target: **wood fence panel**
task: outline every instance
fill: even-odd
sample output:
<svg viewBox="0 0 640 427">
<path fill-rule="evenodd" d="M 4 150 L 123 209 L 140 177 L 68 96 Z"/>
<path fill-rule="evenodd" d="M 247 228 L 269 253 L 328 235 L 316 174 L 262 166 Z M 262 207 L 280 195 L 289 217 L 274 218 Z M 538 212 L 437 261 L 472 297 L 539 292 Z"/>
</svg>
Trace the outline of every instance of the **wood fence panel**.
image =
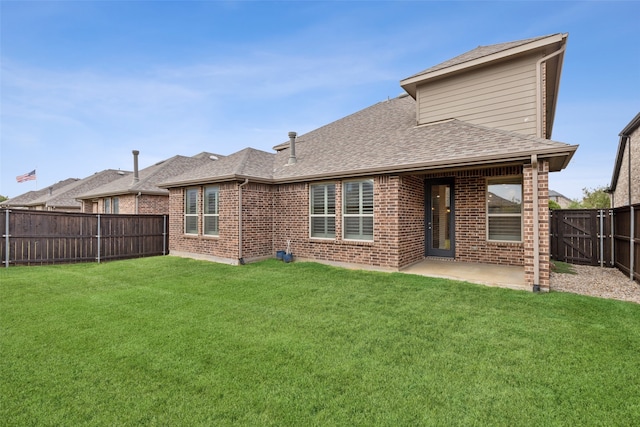
<svg viewBox="0 0 640 427">
<path fill-rule="evenodd" d="M 631 256 L 630 245 L 631 215 L 631 211 L 630 207 L 623 207 L 614 209 L 614 230 L 613 234 L 614 242 L 615 266 L 623 272 L 628 275 L 630 274 L 630 262 Z"/>
<path fill-rule="evenodd" d="M 3 264 L 26 265 L 83 262 L 121 259 L 166 254 L 168 236 L 166 215 L 102 215 L 78 213 L 64 213 L 23 210 L 3 210 L 1 227 L 3 240 L 0 252 Z"/>
<path fill-rule="evenodd" d="M 551 246 L 551 255 L 553 259 L 574 264 L 599 265 L 599 233 L 598 210 L 555 210 L 551 212 L 551 227 L 550 234 L 552 239 Z"/>
</svg>

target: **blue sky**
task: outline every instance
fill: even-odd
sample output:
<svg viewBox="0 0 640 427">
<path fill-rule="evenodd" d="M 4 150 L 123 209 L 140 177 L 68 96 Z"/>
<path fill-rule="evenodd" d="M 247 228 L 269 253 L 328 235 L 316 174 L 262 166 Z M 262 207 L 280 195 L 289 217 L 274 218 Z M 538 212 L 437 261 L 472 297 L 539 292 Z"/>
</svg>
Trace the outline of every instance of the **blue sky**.
<svg viewBox="0 0 640 427">
<path fill-rule="evenodd" d="M 249 146 L 267 151 L 287 139 L 289 130 L 302 134 L 402 92 L 399 80 L 480 45 L 499 43 L 561 32 L 569 35 L 552 140 L 581 145 L 567 170 L 551 175 L 551 188 L 573 198 L 580 198 L 583 189 L 609 185 L 620 132 L 640 110 L 640 2 L 442 2 L 420 1 L 394 2 L 290 2 L 54 1 L 0 1 L 0 86 L 0 195 L 12 197 L 71 177 L 82 178 L 107 168 L 132 170 L 132 149 L 140 149 L 140 168 L 177 154 L 192 156 L 202 151 L 229 154 Z M 16 183 L 15 176 L 37 169 L 38 182 Z"/>
</svg>

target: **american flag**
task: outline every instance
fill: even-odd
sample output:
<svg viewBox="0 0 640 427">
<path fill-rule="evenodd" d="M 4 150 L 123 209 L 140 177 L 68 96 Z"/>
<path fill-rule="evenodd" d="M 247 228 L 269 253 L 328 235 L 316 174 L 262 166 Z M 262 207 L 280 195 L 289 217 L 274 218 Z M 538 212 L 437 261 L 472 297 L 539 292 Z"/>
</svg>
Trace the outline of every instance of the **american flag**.
<svg viewBox="0 0 640 427">
<path fill-rule="evenodd" d="M 18 183 L 21 183 L 27 181 L 34 180 L 38 179 L 36 177 L 36 171 L 35 169 L 30 172 L 22 175 L 17 176 L 16 179 Z"/>
</svg>

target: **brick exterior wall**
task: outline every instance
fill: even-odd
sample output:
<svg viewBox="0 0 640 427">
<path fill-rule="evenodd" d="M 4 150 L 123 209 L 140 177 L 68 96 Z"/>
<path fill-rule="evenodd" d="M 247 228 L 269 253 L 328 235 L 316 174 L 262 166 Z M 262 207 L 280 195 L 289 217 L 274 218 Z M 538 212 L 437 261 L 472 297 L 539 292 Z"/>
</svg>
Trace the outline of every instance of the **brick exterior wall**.
<svg viewBox="0 0 640 427">
<path fill-rule="evenodd" d="M 627 143 L 625 148 L 616 186 L 613 196 L 613 207 L 627 206 L 631 204 L 635 204 L 640 203 L 640 127 L 631 134 L 630 139 Z M 631 201 L 629 197 L 629 153 L 631 157 Z"/>
<path fill-rule="evenodd" d="M 169 205 L 169 250 L 194 254 L 199 254 L 219 258 L 231 263 L 236 263 L 239 257 L 238 236 L 238 183 L 224 183 L 219 185 L 219 236 L 206 236 L 202 234 L 203 227 L 202 220 L 204 187 L 198 187 L 198 235 L 188 235 L 184 233 L 184 198 L 185 188 L 170 188 Z"/>
<path fill-rule="evenodd" d="M 138 214 L 169 214 L 169 196 L 157 195 L 143 195 L 137 197 L 138 209 Z M 118 197 L 118 214 L 136 214 L 136 194 L 123 194 L 121 195 L 108 197 L 113 201 L 114 198 Z M 96 201 L 83 201 L 84 211 L 91 213 L 104 213 L 104 202 L 105 198 L 100 198 Z"/>
<path fill-rule="evenodd" d="M 251 260 L 252 259 L 273 256 L 273 232 L 274 228 L 273 215 L 274 207 L 273 186 L 270 185 L 250 183 L 242 187 L 242 221 L 243 225 L 242 230 L 242 258 Z M 221 225 L 223 216 L 221 212 Z"/>
<path fill-rule="evenodd" d="M 274 244 L 273 251 L 286 248 L 286 240 L 291 240 L 292 254 L 301 258 L 339 263 L 358 264 L 394 270 L 399 268 L 399 201 L 398 196 L 401 178 L 396 176 L 379 176 L 374 178 L 374 241 L 362 241 L 346 240 L 342 238 L 342 180 L 330 181 L 336 184 L 336 238 L 330 239 L 309 238 L 309 183 L 277 185 L 274 195 Z"/>
<path fill-rule="evenodd" d="M 309 183 L 270 185 L 250 183 L 242 188 L 243 212 L 242 256 L 246 261 L 275 256 L 275 250 L 284 250 L 289 239 L 292 251 L 297 258 L 328 262 L 366 265 L 383 269 L 395 270 L 422 260 L 425 254 L 425 179 L 451 177 L 455 179 L 455 223 L 456 245 L 455 257 L 457 261 L 523 266 L 527 268 L 527 284 L 533 284 L 532 201 L 531 166 L 525 165 L 422 175 L 388 176 L 374 176 L 374 241 L 355 241 L 342 239 L 342 180 L 329 181 L 336 185 L 336 237 L 331 239 L 311 238 L 309 234 Z M 239 183 L 220 184 L 220 236 L 203 236 L 202 231 L 202 214 L 198 219 L 198 235 L 184 235 L 184 189 L 170 189 L 170 250 L 210 256 L 233 262 L 239 259 L 238 236 L 238 199 Z M 524 242 L 487 242 L 486 195 L 486 182 L 488 177 L 523 175 L 524 185 L 523 219 L 525 232 Z M 548 232 L 548 164 L 542 161 L 539 169 L 540 225 L 540 286 L 548 288 L 549 239 Z M 198 187 L 198 213 L 203 213 L 203 187 Z"/>
<path fill-rule="evenodd" d="M 524 244 L 519 242 L 491 242 L 487 240 L 486 186 L 488 177 L 513 176 L 522 175 L 522 166 L 513 166 L 474 170 L 458 171 L 454 173 L 440 173 L 425 175 L 425 179 L 449 178 L 454 177 L 455 236 L 455 259 L 459 261 L 468 262 L 520 266 L 524 266 Z"/>
<path fill-rule="evenodd" d="M 402 176 L 399 191 L 399 264 L 401 267 L 409 265 L 422 260 L 425 253 L 425 187 L 423 177 L 415 176 Z"/>
</svg>

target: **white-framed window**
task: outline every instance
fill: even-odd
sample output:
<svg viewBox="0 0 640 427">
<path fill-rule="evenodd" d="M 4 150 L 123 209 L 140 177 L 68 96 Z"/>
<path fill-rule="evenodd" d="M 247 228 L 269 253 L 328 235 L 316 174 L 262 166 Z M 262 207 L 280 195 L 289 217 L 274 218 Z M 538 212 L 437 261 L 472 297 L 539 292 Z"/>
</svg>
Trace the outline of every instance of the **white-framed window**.
<svg viewBox="0 0 640 427">
<path fill-rule="evenodd" d="M 366 180 L 343 182 L 343 237 L 346 239 L 361 240 L 373 240 L 373 188 L 374 184 L 372 179 Z"/>
<path fill-rule="evenodd" d="M 204 192 L 204 202 L 203 225 L 203 234 L 217 236 L 219 235 L 219 186 L 212 186 L 210 187 L 205 187 Z"/>
<path fill-rule="evenodd" d="M 112 213 L 117 214 L 119 214 L 119 199 L 118 197 L 114 197 L 113 199 L 112 197 Z"/>
<path fill-rule="evenodd" d="M 336 192 L 334 183 L 324 183 L 322 184 L 314 184 L 310 186 L 310 236 L 317 238 L 335 238 L 335 210 L 336 206 L 335 199 Z"/>
<path fill-rule="evenodd" d="M 487 179 L 487 190 L 486 194 L 487 206 L 487 240 L 492 241 L 522 242 L 523 194 L 522 177 L 492 178 Z"/>
<path fill-rule="evenodd" d="M 111 212 L 111 200 L 110 198 L 106 198 L 104 199 L 103 208 L 103 213 L 108 214 L 112 213 Z"/>
<path fill-rule="evenodd" d="M 198 234 L 198 198 L 199 188 L 188 188 L 185 192 L 184 209 L 184 213 L 185 217 L 184 222 L 184 230 L 185 234 Z"/>
</svg>

